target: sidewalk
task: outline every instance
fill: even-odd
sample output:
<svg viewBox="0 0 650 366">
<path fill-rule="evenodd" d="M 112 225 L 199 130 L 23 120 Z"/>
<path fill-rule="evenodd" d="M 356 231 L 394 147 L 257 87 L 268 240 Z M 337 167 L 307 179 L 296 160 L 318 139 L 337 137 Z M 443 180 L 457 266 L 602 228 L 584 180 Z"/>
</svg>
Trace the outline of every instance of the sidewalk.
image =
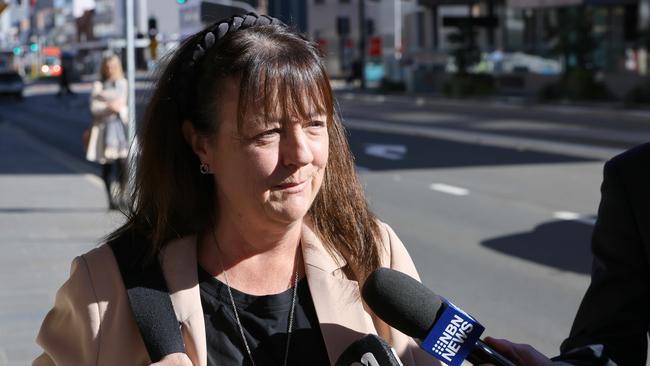
<svg viewBox="0 0 650 366">
<path fill-rule="evenodd" d="M 74 257 L 94 247 L 102 237 L 121 222 L 121 215 L 107 212 L 105 195 L 101 180 L 92 174 L 87 166 L 53 148 L 48 147 L 8 121 L 0 121 L 0 241 L 3 251 L 0 261 L 0 341 L 0 365 L 28 365 L 41 351 L 34 341 L 42 320 L 53 304 L 55 293 L 67 277 L 71 261 Z"/>
</svg>

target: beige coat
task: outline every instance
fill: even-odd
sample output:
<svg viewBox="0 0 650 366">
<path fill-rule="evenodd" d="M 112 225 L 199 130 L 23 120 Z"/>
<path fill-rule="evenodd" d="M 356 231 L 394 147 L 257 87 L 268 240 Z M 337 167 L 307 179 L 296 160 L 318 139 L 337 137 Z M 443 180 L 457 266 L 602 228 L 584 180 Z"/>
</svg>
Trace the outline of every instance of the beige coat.
<svg viewBox="0 0 650 366">
<path fill-rule="evenodd" d="M 115 81 L 115 87 L 110 89 L 104 89 L 104 84 L 100 81 L 94 81 L 90 96 L 90 111 L 93 118 L 86 153 L 86 159 L 90 161 L 105 164 L 118 159 L 122 159 L 128 157 L 128 146 L 125 141 L 118 147 L 105 145 L 106 126 L 109 120 L 116 117 L 123 123 L 125 128 L 128 120 L 128 108 L 126 103 L 117 114 L 108 108 L 108 101 L 112 100 L 116 98 L 120 98 L 126 101 L 128 96 L 127 83 L 126 79 L 120 79 Z"/>
<path fill-rule="evenodd" d="M 148 365 L 150 361 L 133 316 L 116 261 L 109 246 L 103 245 L 75 259 L 72 264 L 70 277 L 57 293 L 54 308 L 47 314 L 36 341 L 45 351 L 33 362 L 33 366 L 57 365 Z M 332 365 L 351 343 L 367 334 L 379 334 L 395 348 L 405 366 L 436 365 L 435 359 L 420 350 L 413 339 L 389 327 L 371 313 L 360 297 L 358 283 L 347 278 L 342 268 L 346 263 L 343 258 L 331 256 L 310 227 L 304 224 L 301 239 L 306 276 L 329 358 Z M 199 291 L 195 237 L 186 237 L 169 243 L 160 259 L 188 355 L 195 366 L 206 366 L 207 359 L 204 320 Z M 397 269 L 417 279 L 418 275 L 412 261 L 403 244 L 389 226 L 382 223 L 382 240 L 386 250 L 382 258 L 383 266 Z"/>
</svg>

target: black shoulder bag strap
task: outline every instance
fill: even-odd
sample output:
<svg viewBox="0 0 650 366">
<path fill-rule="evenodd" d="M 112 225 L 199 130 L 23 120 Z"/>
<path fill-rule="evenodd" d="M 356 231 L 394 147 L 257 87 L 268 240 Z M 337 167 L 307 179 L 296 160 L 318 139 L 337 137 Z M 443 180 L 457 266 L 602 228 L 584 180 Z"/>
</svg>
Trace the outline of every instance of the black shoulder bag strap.
<svg viewBox="0 0 650 366">
<path fill-rule="evenodd" d="M 184 353 L 185 349 L 178 321 L 175 314 L 165 279 L 160 265 L 157 260 L 150 261 L 144 266 L 143 261 L 143 251 L 141 243 L 145 238 L 127 233 L 109 243 L 116 259 L 124 282 L 130 305 L 143 340 L 151 360 L 154 363 L 159 361 L 166 355 L 179 352 Z"/>
</svg>

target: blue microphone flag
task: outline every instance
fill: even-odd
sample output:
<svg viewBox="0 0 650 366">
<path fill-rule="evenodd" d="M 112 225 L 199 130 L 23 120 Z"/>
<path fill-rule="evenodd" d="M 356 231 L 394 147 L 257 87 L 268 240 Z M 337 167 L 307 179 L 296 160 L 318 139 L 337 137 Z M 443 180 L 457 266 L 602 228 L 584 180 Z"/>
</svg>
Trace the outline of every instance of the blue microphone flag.
<svg viewBox="0 0 650 366">
<path fill-rule="evenodd" d="M 425 339 L 421 344 L 421 348 L 436 358 L 449 366 L 460 366 L 479 339 L 485 328 L 477 321 L 452 303 L 445 299 L 441 298 L 446 306 Z"/>
</svg>

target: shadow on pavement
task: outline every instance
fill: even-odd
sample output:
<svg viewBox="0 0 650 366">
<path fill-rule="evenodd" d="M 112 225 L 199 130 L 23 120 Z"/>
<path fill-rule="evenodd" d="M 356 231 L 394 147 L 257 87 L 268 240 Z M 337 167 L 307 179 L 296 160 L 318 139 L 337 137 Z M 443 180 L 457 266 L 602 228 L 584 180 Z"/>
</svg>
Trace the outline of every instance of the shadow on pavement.
<svg viewBox="0 0 650 366">
<path fill-rule="evenodd" d="M 82 90 L 75 90 L 76 94 L 58 97 L 50 91 L 37 89 L 21 102 L 8 98 L 0 98 L 0 130 L 4 133 L 0 134 L 0 174 L 75 174 L 84 173 L 99 174 L 100 165 L 86 161 L 82 144 L 82 132 L 93 122 L 89 109 L 89 92 Z M 138 90 L 136 107 L 139 118 L 143 115 L 147 90 Z M 47 83 L 32 86 L 38 88 L 47 87 Z M 70 169 L 73 165 L 77 169 Z"/>
<path fill-rule="evenodd" d="M 4 106 L 23 103 L 22 102 L 25 100 L 9 95 L 0 95 L 0 106 Z"/>
<path fill-rule="evenodd" d="M 17 102 L 0 99 L 0 126 L 3 133 L 0 139 L 0 174 L 76 174 L 81 173 L 70 168 L 73 164 L 79 167 L 85 172 L 95 172 L 99 168 L 86 161 L 81 138 L 83 131 L 91 122 L 91 116 L 88 107 L 89 93 L 78 93 L 74 96 L 66 95 L 61 97 L 51 94 L 38 94 L 26 96 L 22 102 Z"/>
<path fill-rule="evenodd" d="M 484 246 L 502 253 L 566 271 L 584 274 L 590 274 L 591 270 L 592 256 L 590 248 L 590 243 L 593 226 L 578 222 L 561 220 L 544 223 L 534 228 L 534 230 L 486 240 L 480 244 Z"/>
<path fill-rule="evenodd" d="M 389 133 L 373 132 L 349 128 L 351 148 L 357 165 L 374 171 L 391 170 L 441 168 L 530 164 L 561 163 L 599 161 L 595 159 L 581 158 L 559 154 L 545 153 L 509 148 L 457 142 L 447 140 Z M 391 154 L 391 149 L 396 149 L 392 153 L 397 158 L 400 154 L 400 145 L 406 147 L 403 158 L 393 160 L 369 154 L 367 150 L 375 145 L 395 146 L 392 148 L 387 146 L 387 156 Z"/>
</svg>

